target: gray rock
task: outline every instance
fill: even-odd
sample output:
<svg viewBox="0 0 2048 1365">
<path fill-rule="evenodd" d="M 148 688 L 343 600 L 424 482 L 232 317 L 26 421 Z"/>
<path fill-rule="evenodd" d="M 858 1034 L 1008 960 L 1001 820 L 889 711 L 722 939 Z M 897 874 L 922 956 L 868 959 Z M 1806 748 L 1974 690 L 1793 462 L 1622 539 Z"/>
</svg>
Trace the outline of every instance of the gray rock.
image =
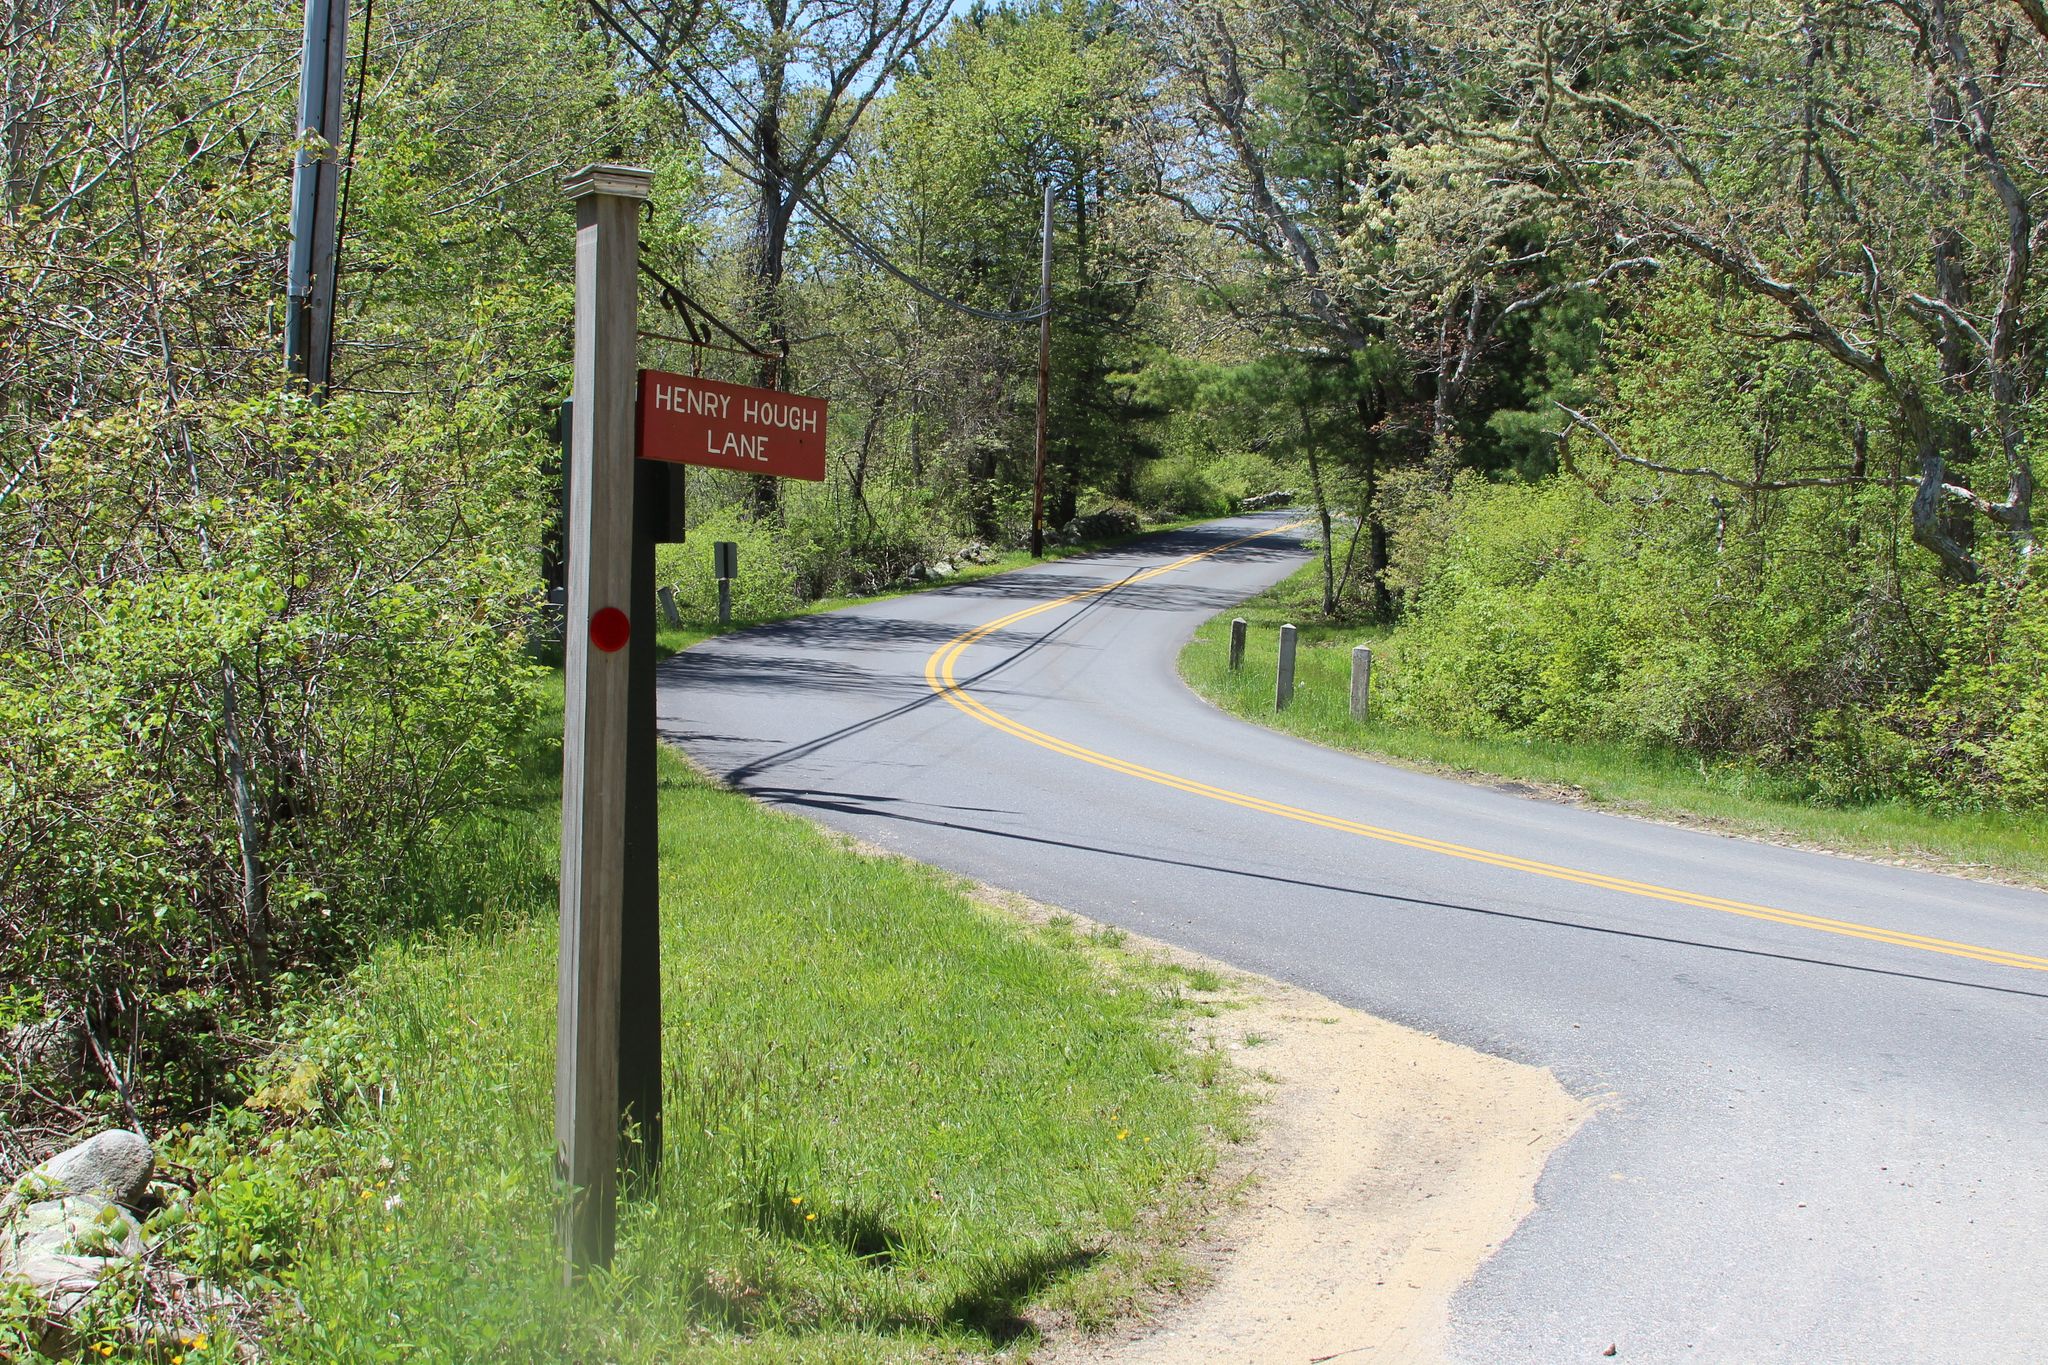
<svg viewBox="0 0 2048 1365">
<path fill-rule="evenodd" d="M 17 1025 L 0 1034 L 0 1053 L 23 1071 L 44 1074 L 62 1079 L 75 1077 L 84 1070 L 85 1046 L 84 1031 L 75 1017 L 52 1015 L 41 1019 Z"/>
<path fill-rule="evenodd" d="M 932 566 L 930 571 L 933 577 L 948 577 L 954 573 L 954 566 L 949 562 L 941 560 Z"/>
<path fill-rule="evenodd" d="M 128 1207 L 141 1207 L 145 1202 L 154 1164 L 153 1150 L 140 1134 L 123 1130 L 107 1130 L 58 1154 L 26 1174 L 16 1185 L 16 1197 L 32 1201 L 61 1195 L 98 1195 Z"/>
<path fill-rule="evenodd" d="M 139 1225 L 132 1215 L 104 1195 L 72 1194 L 17 1206 L 0 1235 L 0 1277 L 23 1280 L 43 1298 L 52 1319 L 68 1318 L 93 1291 L 110 1268 L 132 1262 L 144 1249 Z"/>
<path fill-rule="evenodd" d="M 1137 512 L 1126 506 L 1112 504 L 1075 517 L 1061 531 L 1069 541 L 1097 540 L 1135 535 L 1142 531 L 1143 523 Z"/>
</svg>

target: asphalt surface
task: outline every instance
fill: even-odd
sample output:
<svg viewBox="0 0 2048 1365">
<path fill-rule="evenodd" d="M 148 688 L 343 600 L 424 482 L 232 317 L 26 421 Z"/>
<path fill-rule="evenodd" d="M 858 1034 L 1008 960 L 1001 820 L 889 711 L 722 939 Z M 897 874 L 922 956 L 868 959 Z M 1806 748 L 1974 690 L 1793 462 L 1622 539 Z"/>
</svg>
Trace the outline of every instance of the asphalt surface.
<svg viewBox="0 0 2048 1365">
<path fill-rule="evenodd" d="M 1600 1110 L 1548 1165 L 1534 1214 L 1454 1301 L 1452 1344 L 1471 1363 L 1621 1361 L 2048 1361 L 2048 965 L 1961 956 L 1861 934 L 1926 936 L 2048 960 L 2048 895 L 1625 819 L 1392 768 L 1288 738 L 1222 715 L 1176 678 L 1177 650 L 1201 621 L 1290 573 L 1305 556 L 1291 532 L 1248 542 L 1139 582 L 1064 603 L 991 633 L 958 654 L 958 683 L 1009 728 L 964 711 L 927 681 L 928 660 L 975 626 L 1283 524 L 1279 514 L 1242 518 L 982 581 L 724 636 L 661 666 L 662 733 L 757 798 L 934 864 L 1309 987 L 1354 1006 L 1498 1055 L 1545 1065 Z M 1533 870 L 1515 860 L 1639 883 L 1709 902 L 1695 905 Z M 1430 839 L 1504 857 L 1506 867 L 1429 848 Z M 1771 910 L 1765 919 L 1714 907 L 1713 897 Z M 1797 921 L 1802 914 L 1848 923 L 1833 931 Z M 1349 821 L 1423 845 L 1358 832 Z"/>
</svg>

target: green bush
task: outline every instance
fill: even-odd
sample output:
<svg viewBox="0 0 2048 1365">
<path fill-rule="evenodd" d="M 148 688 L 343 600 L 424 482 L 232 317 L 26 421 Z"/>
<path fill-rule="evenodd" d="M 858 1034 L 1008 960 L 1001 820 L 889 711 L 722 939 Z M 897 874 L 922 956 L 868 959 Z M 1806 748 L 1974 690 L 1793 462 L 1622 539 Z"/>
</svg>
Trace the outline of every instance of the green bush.
<svg viewBox="0 0 2048 1365">
<path fill-rule="evenodd" d="M 898 583 L 917 566 L 927 566 L 948 557 L 964 539 L 932 491 L 900 477 L 869 478 L 857 503 L 850 490 L 828 485 L 787 500 L 787 522 L 796 557 L 797 572 L 807 599 L 875 593 Z"/>
<path fill-rule="evenodd" d="M 408 916 L 404 870 L 447 819 L 489 798 L 504 778 L 508 740 L 526 721 L 518 643 L 530 570 L 513 547 L 530 542 L 529 448 L 489 407 L 379 413 L 339 400 L 324 408 L 274 399 L 223 406 L 184 435 L 241 472 L 239 497 L 171 500 L 142 535 L 110 543 L 123 516 L 117 499 L 81 517 L 52 518 L 72 498 L 89 502 L 133 477 L 126 449 L 85 424 L 59 428 L 44 478 L 0 507 L 0 537 L 27 550 L 9 574 L 11 608 L 0 622 L 0 975 L 35 995 L 37 1008 L 84 1022 L 117 1057 L 139 1056 L 144 1097 L 173 1105 L 204 1100 L 226 1076 L 222 1017 L 351 958 L 371 935 Z M 77 573 L 85 553 L 98 557 L 97 572 Z"/>
<path fill-rule="evenodd" d="M 1924 696 L 1895 706 L 1886 718 L 1917 795 L 1974 808 L 1999 805 L 2048 811 L 2048 583 L 2032 581 L 2016 567 L 1978 588 L 1950 591 L 1941 602 L 1944 643 L 1939 677 Z"/>
<path fill-rule="evenodd" d="M 1242 477 L 1236 477 L 1236 471 L 1223 467 L 1225 461 L 1204 462 L 1190 450 L 1183 450 L 1147 463 L 1136 477 L 1136 501 L 1149 512 L 1164 519 L 1228 514 L 1244 494 Z"/>
<path fill-rule="evenodd" d="M 797 558 L 786 532 L 771 521 L 757 518 L 737 501 L 720 507 L 689 528 L 686 542 L 658 547 L 656 580 L 673 588 L 679 603 L 693 615 L 715 618 L 717 594 L 712 545 L 721 540 L 737 544 L 739 574 L 730 587 L 735 613 L 750 617 L 768 617 L 792 612 L 805 600 L 800 588 Z"/>
<path fill-rule="evenodd" d="M 1432 522 L 1447 529 L 1427 555 L 1408 615 L 1380 653 L 1380 695 L 1395 717 L 1450 735 L 1609 742 L 1679 751 L 1758 769 L 1784 796 L 1842 805 L 1903 796 L 2017 810 L 2048 807 L 2048 600 L 2019 564 L 1977 586 L 1918 581 L 1911 613 L 1900 610 L 1887 584 L 1846 568 L 1826 542 L 1843 534 L 1837 509 L 1818 495 L 1780 498 L 1768 537 L 1716 538 L 1712 511 L 1676 498 L 1615 497 L 1566 474 L 1528 485 L 1462 480 Z"/>
</svg>

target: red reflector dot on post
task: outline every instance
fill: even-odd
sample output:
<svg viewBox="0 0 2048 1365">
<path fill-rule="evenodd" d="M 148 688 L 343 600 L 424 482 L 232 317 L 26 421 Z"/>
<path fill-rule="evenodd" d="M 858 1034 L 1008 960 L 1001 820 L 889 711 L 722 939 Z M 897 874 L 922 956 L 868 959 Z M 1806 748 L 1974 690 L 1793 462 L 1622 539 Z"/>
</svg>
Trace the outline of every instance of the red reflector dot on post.
<svg viewBox="0 0 2048 1365">
<path fill-rule="evenodd" d="M 631 629 L 629 618 L 624 612 L 614 607 L 605 607 L 592 616 L 589 627 L 589 637 L 593 646 L 601 652 L 612 653 L 624 647 L 630 639 Z"/>
</svg>

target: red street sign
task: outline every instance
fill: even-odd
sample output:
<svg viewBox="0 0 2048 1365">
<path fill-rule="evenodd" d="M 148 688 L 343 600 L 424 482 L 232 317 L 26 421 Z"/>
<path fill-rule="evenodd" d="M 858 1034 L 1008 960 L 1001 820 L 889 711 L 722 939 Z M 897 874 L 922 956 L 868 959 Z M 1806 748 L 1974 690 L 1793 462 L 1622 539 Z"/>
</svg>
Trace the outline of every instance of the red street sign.
<svg viewBox="0 0 2048 1365">
<path fill-rule="evenodd" d="M 642 458 L 816 481 L 825 478 L 826 400 L 646 369 L 640 370 L 637 410 L 637 454 Z"/>
</svg>

